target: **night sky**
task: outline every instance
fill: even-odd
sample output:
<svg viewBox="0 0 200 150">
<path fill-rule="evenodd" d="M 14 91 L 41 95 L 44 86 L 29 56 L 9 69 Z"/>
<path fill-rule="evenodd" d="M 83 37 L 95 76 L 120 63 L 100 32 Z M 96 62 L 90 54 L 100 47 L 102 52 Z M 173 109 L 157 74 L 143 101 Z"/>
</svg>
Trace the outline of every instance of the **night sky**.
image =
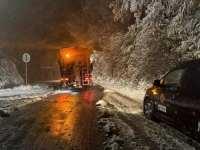
<svg viewBox="0 0 200 150">
<path fill-rule="evenodd" d="M 5 47 L 14 46 L 31 46 L 35 47 L 43 45 L 46 47 L 57 46 L 64 42 L 68 42 L 74 39 L 70 36 L 70 32 L 66 26 L 67 18 L 71 12 L 75 13 L 81 9 L 80 0 L 77 4 L 76 0 L 55 0 L 57 1 L 49 0 L 42 0 L 44 1 L 38 0 L 0 0 L 0 42 L 1 48 Z"/>
</svg>

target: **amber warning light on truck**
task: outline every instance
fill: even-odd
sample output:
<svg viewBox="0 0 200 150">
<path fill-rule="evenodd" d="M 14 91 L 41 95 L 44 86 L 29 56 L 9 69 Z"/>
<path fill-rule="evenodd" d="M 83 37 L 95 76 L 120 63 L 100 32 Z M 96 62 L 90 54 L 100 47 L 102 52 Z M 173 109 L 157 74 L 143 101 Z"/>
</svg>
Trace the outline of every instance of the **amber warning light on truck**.
<svg viewBox="0 0 200 150">
<path fill-rule="evenodd" d="M 70 79 L 66 78 L 61 78 L 61 81 L 68 81 Z"/>
</svg>

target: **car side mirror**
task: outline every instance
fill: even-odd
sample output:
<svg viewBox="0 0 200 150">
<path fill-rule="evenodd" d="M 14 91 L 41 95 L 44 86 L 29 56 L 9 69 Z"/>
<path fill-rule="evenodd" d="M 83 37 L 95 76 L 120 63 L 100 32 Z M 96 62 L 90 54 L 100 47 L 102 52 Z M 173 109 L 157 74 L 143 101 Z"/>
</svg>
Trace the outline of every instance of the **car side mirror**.
<svg viewBox="0 0 200 150">
<path fill-rule="evenodd" d="M 153 86 L 160 87 L 161 87 L 160 80 L 156 79 L 157 80 L 154 80 Z"/>
</svg>

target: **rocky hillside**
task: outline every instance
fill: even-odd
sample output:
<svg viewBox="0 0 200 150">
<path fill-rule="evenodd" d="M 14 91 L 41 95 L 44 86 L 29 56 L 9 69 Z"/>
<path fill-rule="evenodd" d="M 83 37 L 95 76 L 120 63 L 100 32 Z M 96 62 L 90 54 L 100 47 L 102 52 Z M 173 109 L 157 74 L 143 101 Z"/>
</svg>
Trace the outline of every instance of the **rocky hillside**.
<svg viewBox="0 0 200 150">
<path fill-rule="evenodd" d="M 13 60 L 16 60 L 11 57 L 8 57 L 0 51 L 0 88 L 7 88 L 22 84 L 24 83 L 24 80 L 22 78 L 18 73 L 18 71 L 15 64 Z"/>
</svg>

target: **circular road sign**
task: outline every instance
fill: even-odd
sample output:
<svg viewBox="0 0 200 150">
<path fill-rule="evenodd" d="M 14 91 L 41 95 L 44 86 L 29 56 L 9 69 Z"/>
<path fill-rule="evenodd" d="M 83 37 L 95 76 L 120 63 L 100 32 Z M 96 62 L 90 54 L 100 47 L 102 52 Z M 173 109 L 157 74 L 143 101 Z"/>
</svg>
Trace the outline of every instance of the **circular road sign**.
<svg viewBox="0 0 200 150">
<path fill-rule="evenodd" d="M 22 58 L 24 62 L 29 62 L 30 60 L 30 55 L 27 53 L 23 54 L 23 57 Z"/>
</svg>

